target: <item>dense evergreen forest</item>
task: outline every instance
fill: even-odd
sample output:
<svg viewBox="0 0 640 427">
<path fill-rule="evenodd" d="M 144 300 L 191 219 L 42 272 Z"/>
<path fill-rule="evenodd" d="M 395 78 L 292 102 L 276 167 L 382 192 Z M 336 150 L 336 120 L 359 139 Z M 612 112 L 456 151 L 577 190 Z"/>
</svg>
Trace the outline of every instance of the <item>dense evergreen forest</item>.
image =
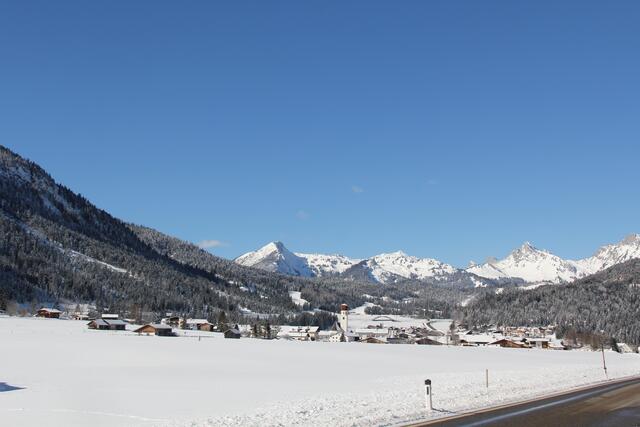
<svg viewBox="0 0 640 427">
<path fill-rule="evenodd" d="M 640 260 L 635 259 L 566 285 L 549 285 L 530 290 L 516 288 L 505 290 L 498 295 L 493 291 L 485 291 L 465 307 L 459 308 L 458 317 L 460 321 L 469 325 L 557 325 L 559 335 L 571 334 L 602 333 L 621 342 L 640 343 Z"/>
<path fill-rule="evenodd" d="M 134 308 L 148 312 L 159 313 L 171 312 L 214 319 L 223 311 L 234 321 L 246 315 L 298 316 L 302 310 L 318 309 L 335 312 L 342 302 L 356 307 L 368 300 L 384 306 L 395 312 L 410 313 L 424 311 L 423 304 L 412 301 L 429 299 L 430 309 L 449 314 L 457 299 L 449 292 L 409 283 L 391 287 L 386 287 L 356 280 L 296 278 L 237 265 L 231 261 L 219 258 L 190 243 L 181 241 L 151 229 L 126 223 L 97 208 L 81 196 L 58 184 L 39 166 L 0 146 L 0 232 L 3 238 L 0 242 L 0 310 L 12 301 L 35 305 L 43 303 L 80 302 L 95 304 L 98 310 L 106 309 L 124 313 Z M 300 291 L 309 303 L 303 307 L 296 306 L 288 295 L 291 290 Z"/>
</svg>

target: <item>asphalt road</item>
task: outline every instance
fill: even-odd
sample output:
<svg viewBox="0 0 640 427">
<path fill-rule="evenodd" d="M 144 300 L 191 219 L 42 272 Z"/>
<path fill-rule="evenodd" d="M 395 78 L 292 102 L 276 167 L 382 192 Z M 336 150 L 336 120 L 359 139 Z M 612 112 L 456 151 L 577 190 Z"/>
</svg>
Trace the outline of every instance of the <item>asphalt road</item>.
<svg viewBox="0 0 640 427">
<path fill-rule="evenodd" d="M 414 424 L 414 426 L 471 427 L 487 426 L 510 427 L 553 427 L 557 426 L 612 427 L 640 427 L 640 378 L 620 383 L 603 385 L 585 390 L 507 407 L 499 409 L 457 417 L 453 419 Z"/>
</svg>

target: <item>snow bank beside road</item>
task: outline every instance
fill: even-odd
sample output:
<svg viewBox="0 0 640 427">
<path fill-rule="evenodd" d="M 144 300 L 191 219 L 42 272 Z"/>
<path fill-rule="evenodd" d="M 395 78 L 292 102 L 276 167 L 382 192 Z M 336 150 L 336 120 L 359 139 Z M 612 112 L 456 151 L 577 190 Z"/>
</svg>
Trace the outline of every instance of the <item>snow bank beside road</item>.
<svg viewBox="0 0 640 427">
<path fill-rule="evenodd" d="M 46 424 L 72 426 L 219 426 L 320 425 L 343 426 L 396 425 L 426 417 L 423 407 L 423 382 L 426 377 L 433 379 L 435 417 L 475 408 L 527 398 L 602 380 L 601 354 L 593 352 L 420 346 L 410 345 L 375 345 L 355 343 L 323 343 L 222 339 L 219 335 L 209 339 L 146 337 L 117 332 L 87 331 L 84 322 L 57 320 L 0 318 L 0 381 L 22 389 L 0 393 L 0 425 L 27 426 Z M 606 353 L 611 378 L 639 373 L 640 356 Z M 489 394 L 485 387 L 484 371 L 490 369 Z"/>
</svg>

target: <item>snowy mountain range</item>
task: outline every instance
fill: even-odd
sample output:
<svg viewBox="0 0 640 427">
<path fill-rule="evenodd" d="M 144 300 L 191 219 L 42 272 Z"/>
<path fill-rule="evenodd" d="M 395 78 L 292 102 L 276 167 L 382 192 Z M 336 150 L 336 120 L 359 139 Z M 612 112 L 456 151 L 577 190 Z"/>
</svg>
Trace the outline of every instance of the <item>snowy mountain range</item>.
<svg viewBox="0 0 640 427">
<path fill-rule="evenodd" d="M 371 281 L 384 284 L 393 283 L 404 279 L 423 280 L 429 279 L 443 280 L 452 275 L 467 274 L 476 286 L 487 286 L 481 279 L 498 280 L 516 280 L 528 283 L 564 283 L 596 273 L 614 265 L 636 258 L 640 258 L 640 235 L 634 233 L 618 243 L 603 246 L 591 257 L 578 260 L 563 259 L 545 250 L 539 249 L 527 242 L 513 251 L 503 259 L 490 261 L 483 264 L 474 264 L 463 270 L 435 259 L 410 256 L 400 251 L 378 255 L 362 260 L 339 255 L 308 254 L 291 252 L 280 242 L 272 242 L 256 251 L 250 252 L 237 258 L 235 262 L 242 265 L 290 275 L 309 277 L 320 277 L 333 276 L 365 278 Z"/>
<path fill-rule="evenodd" d="M 272 242 L 257 250 L 243 255 L 235 259 L 236 263 L 243 265 L 296 276 L 311 277 L 342 276 L 351 277 L 364 275 L 372 281 L 380 283 L 391 283 L 404 279 L 411 279 L 422 280 L 428 278 L 444 276 L 459 271 L 455 267 L 433 259 L 412 257 L 400 251 L 392 253 L 382 254 L 363 260 L 350 258 L 342 255 L 333 255 L 294 253 L 290 251 L 280 242 Z"/>
</svg>

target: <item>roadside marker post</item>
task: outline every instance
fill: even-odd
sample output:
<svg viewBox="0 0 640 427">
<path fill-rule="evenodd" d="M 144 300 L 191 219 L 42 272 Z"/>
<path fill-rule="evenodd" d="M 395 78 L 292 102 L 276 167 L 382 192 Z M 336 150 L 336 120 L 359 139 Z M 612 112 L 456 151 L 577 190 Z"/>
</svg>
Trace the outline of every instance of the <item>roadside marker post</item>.
<svg viewBox="0 0 640 427">
<path fill-rule="evenodd" d="M 431 380 L 426 378 L 425 383 L 425 404 L 428 411 L 431 412 L 433 408 L 432 405 L 432 391 Z"/>
</svg>

